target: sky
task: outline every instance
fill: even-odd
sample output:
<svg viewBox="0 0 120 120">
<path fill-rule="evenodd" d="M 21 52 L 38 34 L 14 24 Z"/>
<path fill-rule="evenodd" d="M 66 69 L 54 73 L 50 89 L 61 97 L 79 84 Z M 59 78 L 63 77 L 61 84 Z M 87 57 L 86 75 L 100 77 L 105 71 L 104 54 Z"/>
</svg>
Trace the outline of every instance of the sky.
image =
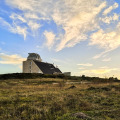
<svg viewBox="0 0 120 120">
<path fill-rule="evenodd" d="M 26 60 L 28 53 L 38 53 L 41 57 L 44 62 L 54 63 L 54 65 L 59 67 L 62 72 L 70 72 L 74 75 L 79 76 L 83 75 L 97 77 L 116 77 L 120 78 L 120 41 L 120 0 L 0 0 L 0 74 L 9 73 L 22 73 L 22 61 Z"/>
</svg>

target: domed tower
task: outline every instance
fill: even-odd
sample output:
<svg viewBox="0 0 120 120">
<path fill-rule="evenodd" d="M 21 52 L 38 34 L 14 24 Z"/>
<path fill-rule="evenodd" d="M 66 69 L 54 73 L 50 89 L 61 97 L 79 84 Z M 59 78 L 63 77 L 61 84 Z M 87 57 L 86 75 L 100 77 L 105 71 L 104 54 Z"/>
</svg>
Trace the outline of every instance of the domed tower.
<svg viewBox="0 0 120 120">
<path fill-rule="evenodd" d="M 35 63 L 35 61 L 39 62 L 40 64 L 42 61 L 42 60 L 39 54 L 35 53 L 27 53 L 29 54 L 26 61 L 23 61 L 23 73 L 41 73 L 43 72 L 39 69 Z"/>
<path fill-rule="evenodd" d="M 28 53 L 29 55 L 27 58 L 27 60 L 36 60 L 42 62 L 42 60 L 39 54 L 35 53 Z"/>
</svg>

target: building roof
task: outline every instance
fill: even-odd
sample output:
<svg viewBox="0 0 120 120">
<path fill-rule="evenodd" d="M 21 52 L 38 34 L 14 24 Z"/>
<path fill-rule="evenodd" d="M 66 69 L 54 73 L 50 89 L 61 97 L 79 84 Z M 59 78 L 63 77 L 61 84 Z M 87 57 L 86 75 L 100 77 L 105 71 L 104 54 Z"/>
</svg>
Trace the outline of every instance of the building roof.
<svg viewBox="0 0 120 120">
<path fill-rule="evenodd" d="M 58 69 L 60 68 L 56 68 L 53 64 L 42 62 L 35 60 L 33 60 L 38 67 L 40 68 L 44 75 L 45 74 L 50 74 L 59 73 L 63 73 Z"/>
</svg>

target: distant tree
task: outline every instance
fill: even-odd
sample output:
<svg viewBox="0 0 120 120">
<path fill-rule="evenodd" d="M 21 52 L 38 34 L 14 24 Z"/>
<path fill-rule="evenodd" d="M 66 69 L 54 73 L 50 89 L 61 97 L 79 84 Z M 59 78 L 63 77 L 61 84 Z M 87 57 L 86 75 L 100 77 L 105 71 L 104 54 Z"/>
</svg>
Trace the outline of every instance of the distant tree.
<svg viewBox="0 0 120 120">
<path fill-rule="evenodd" d="M 85 76 L 85 75 L 83 75 L 81 76 L 84 81 L 86 77 Z"/>
<path fill-rule="evenodd" d="M 115 81 L 119 81 L 118 80 L 117 76 L 115 79 L 114 77 Z"/>
<path fill-rule="evenodd" d="M 114 78 L 113 77 L 109 77 L 109 79 L 110 81 L 114 81 Z"/>
</svg>

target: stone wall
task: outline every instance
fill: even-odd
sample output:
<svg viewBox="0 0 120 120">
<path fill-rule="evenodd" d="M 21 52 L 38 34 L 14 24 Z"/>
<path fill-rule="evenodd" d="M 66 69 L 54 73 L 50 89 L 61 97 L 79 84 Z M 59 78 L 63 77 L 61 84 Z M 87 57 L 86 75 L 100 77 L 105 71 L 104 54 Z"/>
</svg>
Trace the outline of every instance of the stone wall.
<svg viewBox="0 0 120 120">
<path fill-rule="evenodd" d="M 23 73 L 43 73 L 39 68 L 34 62 L 33 60 L 26 60 L 28 61 L 23 61 Z"/>
</svg>

